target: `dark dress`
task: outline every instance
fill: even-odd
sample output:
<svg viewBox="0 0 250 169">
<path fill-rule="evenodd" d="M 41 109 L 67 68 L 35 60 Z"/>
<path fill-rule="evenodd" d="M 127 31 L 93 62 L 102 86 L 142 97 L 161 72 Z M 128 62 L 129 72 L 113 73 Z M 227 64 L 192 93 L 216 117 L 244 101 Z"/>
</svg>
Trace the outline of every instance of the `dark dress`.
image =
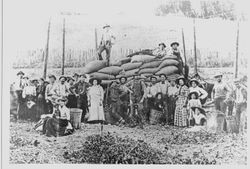
<svg viewBox="0 0 250 169">
<path fill-rule="evenodd" d="M 66 107 L 71 108 L 77 108 L 77 98 L 73 92 L 72 91 L 71 89 L 68 96 L 68 101 L 66 105 Z M 70 86 L 69 88 L 73 87 L 74 86 Z"/>
<path fill-rule="evenodd" d="M 48 110 L 45 98 L 45 91 L 46 87 L 43 83 L 43 85 L 39 85 L 37 88 L 37 108 L 36 119 L 39 120 L 41 115 L 44 114 L 48 114 Z"/>
</svg>

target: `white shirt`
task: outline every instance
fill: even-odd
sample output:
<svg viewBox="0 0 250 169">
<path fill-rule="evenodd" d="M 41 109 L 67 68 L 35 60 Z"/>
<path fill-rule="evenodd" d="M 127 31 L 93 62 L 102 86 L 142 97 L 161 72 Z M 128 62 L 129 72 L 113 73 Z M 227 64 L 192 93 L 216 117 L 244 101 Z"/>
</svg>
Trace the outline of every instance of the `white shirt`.
<svg viewBox="0 0 250 169">
<path fill-rule="evenodd" d="M 63 84 L 59 83 L 61 84 L 56 85 L 55 89 L 55 93 L 60 96 L 67 96 L 69 94 L 69 90 L 67 84 Z"/>
<path fill-rule="evenodd" d="M 198 93 L 200 98 L 203 99 L 205 99 L 208 95 L 208 94 L 204 89 L 197 86 L 195 87 L 190 87 L 189 90 L 190 88 L 190 93 L 193 92 L 197 92 Z"/>
<path fill-rule="evenodd" d="M 114 37 L 112 32 L 109 30 L 108 32 L 104 31 L 102 34 L 102 40 L 103 42 L 110 41 L 112 42 L 110 43 L 114 43 L 114 41 L 115 37 Z"/>
<path fill-rule="evenodd" d="M 36 96 L 36 87 L 34 86 L 27 86 L 25 87 L 24 88 L 22 93 L 22 97 L 25 98 L 26 98 L 27 95 L 31 95 Z"/>
<path fill-rule="evenodd" d="M 178 88 L 175 86 L 169 86 L 168 89 L 168 96 L 173 96 L 178 94 Z"/>
<path fill-rule="evenodd" d="M 166 95 L 168 91 L 168 87 L 170 86 L 170 83 L 167 81 L 166 80 L 164 84 L 162 84 L 162 82 L 157 83 L 159 90 L 159 92 L 163 93 L 163 95 Z"/>
<path fill-rule="evenodd" d="M 155 85 L 149 86 L 146 88 L 146 91 L 144 97 L 147 98 L 155 97 L 155 95 L 159 92 L 160 92 L 159 86 L 156 84 Z"/>
</svg>

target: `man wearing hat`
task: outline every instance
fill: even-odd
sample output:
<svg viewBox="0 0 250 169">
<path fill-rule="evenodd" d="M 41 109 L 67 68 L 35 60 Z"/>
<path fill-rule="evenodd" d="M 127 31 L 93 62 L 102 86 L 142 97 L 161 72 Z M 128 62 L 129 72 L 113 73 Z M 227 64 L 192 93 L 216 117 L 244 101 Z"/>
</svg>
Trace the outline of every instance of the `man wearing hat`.
<svg viewBox="0 0 250 169">
<path fill-rule="evenodd" d="M 129 94 L 133 92 L 128 88 L 126 82 L 127 84 L 127 77 L 125 76 L 123 76 L 119 78 L 119 82 L 120 82 L 119 86 L 121 91 L 120 95 L 121 107 L 121 115 L 125 121 L 129 118 L 127 116 L 129 101 Z"/>
<path fill-rule="evenodd" d="M 144 81 L 140 79 L 140 76 L 138 72 L 136 72 L 133 77 L 133 79 L 129 82 L 127 86 L 129 87 L 132 92 L 130 92 L 130 113 L 135 120 L 135 124 L 132 124 L 132 127 L 136 126 L 137 124 L 141 127 L 139 128 L 143 128 L 142 118 L 141 116 L 143 109 L 141 108 L 142 107 L 137 105 L 142 104 L 143 104 L 144 97 L 144 92 L 146 87 Z"/>
<path fill-rule="evenodd" d="M 160 86 L 157 83 L 157 77 L 155 76 L 151 76 L 150 78 L 150 82 L 146 88 L 144 93 L 143 100 L 146 100 L 146 114 L 147 116 L 146 117 L 148 121 L 149 119 L 150 112 L 151 110 L 154 106 L 155 97 L 157 93 L 161 92 Z"/>
<path fill-rule="evenodd" d="M 168 78 L 170 85 L 167 90 L 167 104 L 168 116 L 167 121 L 168 119 L 168 124 L 170 125 L 174 125 L 174 116 L 176 105 L 177 96 L 179 91 L 176 84 L 176 77 L 172 76 L 168 77 Z"/>
<path fill-rule="evenodd" d="M 161 43 L 157 46 L 159 47 L 157 48 L 152 51 L 153 55 L 158 56 L 160 58 L 161 58 L 167 54 L 166 47 L 165 43 Z"/>
<path fill-rule="evenodd" d="M 65 76 L 61 76 L 59 79 L 60 83 L 56 86 L 55 91 L 56 94 L 60 97 L 67 97 L 69 93 L 69 90 L 67 84 L 64 82 L 66 82 L 66 78 Z"/>
<path fill-rule="evenodd" d="M 22 94 L 23 99 L 25 100 L 27 110 L 26 108 L 26 110 L 25 115 L 27 119 L 37 120 L 36 117 L 36 113 L 33 106 L 35 105 L 37 93 L 36 91 L 36 87 L 34 85 L 33 80 L 29 80 L 29 81 L 28 85 L 24 87 Z"/>
<path fill-rule="evenodd" d="M 84 118 L 86 114 L 88 107 L 87 94 L 87 90 L 90 85 L 84 80 L 86 80 L 86 76 L 85 74 L 81 74 L 79 78 L 79 81 L 75 83 L 71 88 L 70 86 L 70 90 L 77 98 L 77 108 L 78 108 L 82 109 L 83 113 L 82 114 L 82 123 L 84 120 Z"/>
<path fill-rule="evenodd" d="M 235 79 L 234 81 L 234 85 L 235 85 L 234 89 L 231 94 L 235 103 L 236 111 L 236 116 L 235 114 L 236 119 L 236 123 L 239 129 L 240 126 L 240 123 L 243 123 L 240 121 L 242 113 L 246 111 L 247 105 L 247 88 L 243 85 L 241 84 L 240 79 Z"/>
<path fill-rule="evenodd" d="M 101 40 L 98 52 L 99 60 L 103 60 L 102 53 L 105 50 L 106 51 L 106 55 L 107 65 L 109 65 L 111 50 L 111 48 L 114 43 L 115 37 L 110 30 L 111 26 L 110 25 L 106 25 L 104 26 L 103 27 L 103 32 L 101 38 Z"/>
<path fill-rule="evenodd" d="M 117 125 L 123 124 L 125 121 L 121 115 L 120 116 L 121 110 L 121 105 L 120 94 L 123 92 L 121 87 L 120 87 L 118 82 L 115 80 L 110 83 L 109 93 L 108 91 L 109 100 L 111 107 L 111 115 L 113 118 L 113 119 L 117 121 Z"/>
<path fill-rule="evenodd" d="M 215 109 L 224 113 L 226 113 L 227 105 L 226 103 L 229 98 L 230 94 L 230 90 L 227 84 L 223 82 L 222 81 L 222 74 L 218 74 L 213 77 L 215 78 L 217 82 L 214 85 L 213 91 L 212 94 L 212 99 L 214 100 L 215 108 Z"/>
<path fill-rule="evenodd" d="M 184 67 L 183 61 L 181 55 L 181 53 L 178 48 L 179 47 L 179 43 L 178 42 L 174 42 L 170 44 L 171 48 L 168 52 L 168 55 L 175 55 L 181 64 L 180 63 L 179 67 L 182 71 L 183 65 Z"/>
<path fill-rule="evenodd" d="M 79 74 L 75 73 L 74 73 L 73 77 L 74 81 L 74 83 L 77 83 L 79 80 Z"/>
<path fill-rule="evenodd" d="M 200 100 L 202 104 L 204 104 L 208 95 L 208 94 L 203 88 L 199 87 L 199 83 L 197 79 L 191 79 L 190 82 L 191 87 L 189 88 L 190 92 L 197 92 L 199 94 L 198 97 Z"/>
<path fill-rule="evenodd" d="M 56 93 L 55 94 L 55 90 L 57 86 L 58 85 L 54 82 L 56 81 L 56 77 L 54 75 L 50 75 L 48 76 L 49 78 L 49 83 L 46 87 L 45 93 L 45 97 L 48 109 L 48 113 L 51 114 L 52 114 L 53 110 L 52 98 Z"/>
</svg>

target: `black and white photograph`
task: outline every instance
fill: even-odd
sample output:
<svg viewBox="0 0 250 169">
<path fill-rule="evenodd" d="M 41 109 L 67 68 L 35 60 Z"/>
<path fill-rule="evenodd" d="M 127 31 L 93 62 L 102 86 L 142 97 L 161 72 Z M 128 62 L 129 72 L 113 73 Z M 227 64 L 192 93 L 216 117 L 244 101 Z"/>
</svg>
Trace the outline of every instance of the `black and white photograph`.
<svg viewBox="0 0 250 169">
<path fill-rule="evenodd" d="M 215 166 L 232 166 L 246 169 L 248 165 L 248 116 L 247 112 L 249 39 L 247 0 L 104 0 L 2 0 L 2 44 L 2 75 L 1 148 L 2 168 L 16 167 L 20 165 L 36 167 L 29 164 L 70 164 L 71 168 L 77 163 L 85 167 L 95 164 L 102 166 L 119 165 L 114 167 L 160 166 L 165 167 L 187 165 L 196 167 Z"/>
</svg>

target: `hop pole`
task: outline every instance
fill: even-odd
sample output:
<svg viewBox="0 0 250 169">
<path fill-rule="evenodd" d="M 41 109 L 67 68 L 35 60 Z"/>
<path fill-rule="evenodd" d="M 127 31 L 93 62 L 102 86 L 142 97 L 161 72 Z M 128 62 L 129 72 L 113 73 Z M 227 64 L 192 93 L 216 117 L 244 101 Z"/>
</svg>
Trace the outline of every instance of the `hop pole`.
<svg viewBox="0 0 250 169">
<path fill-rule="evenodd" d="M 238 55 L 239 41 L 239 23 L 238 21 L 237 27 L 237 31 L 236 46 L 236 55 L 235 70 L 235 78 L 239 77 L 238 76 Z"/>
<path fill-rule="evenodd" d="M 47 40 L 45 52 L 44 63 L 43 78 L 46 79 L 47 70 L 47 66 L 49 51 L 49 42 L 50 28 L 51 20 L 50 18 L 48 25 L 47 36 Z"/>
</svg>

